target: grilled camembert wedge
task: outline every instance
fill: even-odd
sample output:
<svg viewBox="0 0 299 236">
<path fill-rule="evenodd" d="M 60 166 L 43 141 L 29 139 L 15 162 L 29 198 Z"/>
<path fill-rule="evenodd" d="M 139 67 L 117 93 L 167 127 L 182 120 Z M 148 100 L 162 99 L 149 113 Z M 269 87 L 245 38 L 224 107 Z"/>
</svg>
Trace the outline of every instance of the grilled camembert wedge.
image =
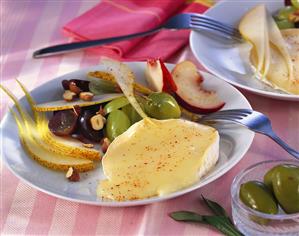
<svg viewBox="0 0 299 236">
<path fill-rule="evenodd" d="M 100 198 L 110 199 L 120 201 L 141 199 L 165 195 L 187 187 L 193 184 L 209 171 L 216 164 L 219 154 L 219 137 L 218 133 L 214 128 L 189 121 L 180 119 L 158 120 L 146 118 L 131 126 L 128 130 L 118 137 L 112 142 L 103 158 L 102 163 L 103 169 L 106 179 L 99 182 L 97 193 Z"/>
</svg>

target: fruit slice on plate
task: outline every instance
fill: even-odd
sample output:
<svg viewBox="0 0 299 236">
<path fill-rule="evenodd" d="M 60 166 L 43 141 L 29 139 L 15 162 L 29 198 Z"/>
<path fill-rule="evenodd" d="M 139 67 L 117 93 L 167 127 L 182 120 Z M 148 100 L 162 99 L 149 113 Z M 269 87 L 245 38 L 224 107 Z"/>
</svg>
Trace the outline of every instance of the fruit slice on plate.
<svg viewBox="0 0 299 236">
<path fill-rule="evenodd" d="M 102 64 L 108 69 L 115 78 L 116 81 L 123 93 L 139 115 L 143 118 L 147 118 L 148 117 L 145 113 L 136 99 L 134 92 L 135 78 L 135 76 L 133 72 L 126 64 L 113 60 L 109 59 L 104 59 L 106 60 L 102 60 Z"/>
<path fill-rule="evenodd" d="M 267 21 L 269 29 L 269 39 L 271 42 L 281 54 L 286 63 L 289 77 L 292 81 L 294 75 L 293 70 L 293 65 L 291 57 L 288 50 L 287 45 L 277 25 L 274 20 L 271 16 L 268 16 Z"/>
<path fill-rule="evenodd" d="M 81 162 L 87 164 L 88 164 L 86 169 L 85 167 L 81 170 L 87 170 L 90 168 L 92 169 L 93 164 L 90 160 L 100 160 L 101 156 L 99 151 L 92 149 L 82 147 L 82 143 L 76 140 L 65 139 L 54 135 L 49 131 L 48 126 L 48 122 L 43 113 L 40 113 L 33 110 L 35 117 L 34 121 L 27 112 L 23 109 L 18 100 L 10 91 L 3 86 L 0 87 L 14 102 L 18 111 L 21 116 L 21 120 L 19 122 L 21 125 L 22 130 L 20 132 L 20 137 L 25 149 L 30 147 L 34 148 L 37 143 L 44 151 L 50 153 L 54 155 L 58 155 L 60 159 L 67 158 L 65 159 L 74 158 L 74 162 L 78 159 L 81 159 L 87 162 Z M 19 82 L 18 82 L 22 89 L 26 95 L 27 100 L 31 107 L 34 107 L 35 102 L 29 93 L 23 85 Z M 27 152 L 34 157 L 35 160 L 39 155 L 32 150 Z M 59 163 L 54 163 L 52 168 L 56 168 Z M 27 136 L 21 137 L 24 132 Z M 39 158 L 43 161 L 43 156 Z M 27 137 L 30 138 L 26 143 Z M 90 161 L 92 163 L 92 167 L 90 164 Z M 49 165 L 43 164 L 47 167 Z M 64 168 L 57 168 L 62 170 Z M 36 142 L 32 143 L 32 140 Z M 48 164 L 52 162 L 50 161 Z"/>
<path fill-rule="evenodd" d="M 269 68 L 270 52 L 268 37 L 267 20 L 267 14 L 266 10 L 265 5 L 258 5 L 246 13 L 241 20 L 239 26 L 239 30 L 244 39 L 250 42 L 253 46 L 253 52 L 252 50 L 251 58 L 257 70 L 263 77 L 267 72 Z"/>
<path fill-rule="evenodd" d="M 197 68 L 192 62 L 188 61 L 183 61 L 175 66 L 172 72 L 172 77 L 177 87 L 177 91 L 175 91 L 176 98 L 179 104 L 180 104 L 185 108 L 195 113 L 207 113 L 214 112 L 221 109 L 225 104 L 224 102 L 220 100 L 216 93 L 217 92 L 205 90 L 202 86 L 203 78 L 198 72 Z"/>
<path fill-rule="evenodd" d="M 92 161 L 79 158 L 70 157 L 62 155 L 56 153 L 52 153 L 43 148 L 44 145 L 40 141 L 35 138 L 33 138 L 31 130 L 26 128 L 26 125 L 18 117 L 14 112 L 12 112 L 17 124 L 19 132 L 21 142 L 26 152 L 35 160 L 40 164 L 51 169 L 57 170 L 66 171 L 71 167 L 75 168 L 80 172 L 92 170 L 94 168 L 94 164 Z"/>
<path fill-rule="evenodd" d="M 271 47 L 271 54 L 272 58 L 269 71 L 267 75 L 267 80 L 274 86 L 272 87 L 278 88 L 289 93 L 299 95 L 299 67 L 295 65 L 299 65 L 299 52 L 298 54 L 299 46 L 299 29 L 287 29 L 281 31 L 286 43 L 287 43 L 289 52 L 293 61 L 293 77 L 290 78 L 288 75 L 289 70 L 287 64 L 285 63 L 285 59 L 280 52 L 277 47 Z"/>
<path fill-rule="evenodd" d="M 162 91 L 166 92 L 171 93 L 177 90 L 176 84 L 174 82 L 171 74 L 161 59 L 157 60 L 153 59 L 151 59 L 147 61 L 147 66 L 145 72 L 146 78 L 148 83 L 155 92 L 162 92 Z"/>
<path fill-rule="evenodd" d="M 62 100 L 54 101 L 35 105 L 33 110 L 46 112 L 49 111 L 56 111 L 61 110 L 72 109 L 75 105 L 82 107 L 94 105 L 104 103 L 119 97 L 123 96 L 123 94 L 119 93 L 114 93 L 110 94 L 105 94 L 94 96 L 92 101 L 88 101 L 78 100 L 69 102 Z"/>
<path fill-rule="evenodd" d="M 39 134 L 46 145 L 45 146 L 46 149 L 53 152 L 63 154 L 72 157 L 77 157 L 84 158 L 92 160 L 101 160 L 101 153 L 97 150 L 83 147 L 81 142 L 77 140 L 71 138 L 63 137 L 59 137 L 53 134 L 49 129 L 48 125 L 48 121 L 44 113 L 38 112 L 34 109 L 36 103 L 26 88 L 22 83 L 17 80 L 17 82 L 25 94 L 27 101 L 29 104 L 34 115 L 34 120 L 36 124 L 32 121 L 31 121 L 31 125 L 33 130 L 38 130 Z M 31 120 L 31 116 L 27 115 L 26 116 L 26 112 L 22 112 L 24 113 L 23 117 L 27 117 L 27 120 Z M 13 98 L 13 96 L 7 89 L 5 93 L 10 94 Z M 14 100 L 15 104 L 19 104 L 15 98 Z M 19 105 L 20 109 L 18 110 L 22 111 L 21 105 Z"/>
</svg>

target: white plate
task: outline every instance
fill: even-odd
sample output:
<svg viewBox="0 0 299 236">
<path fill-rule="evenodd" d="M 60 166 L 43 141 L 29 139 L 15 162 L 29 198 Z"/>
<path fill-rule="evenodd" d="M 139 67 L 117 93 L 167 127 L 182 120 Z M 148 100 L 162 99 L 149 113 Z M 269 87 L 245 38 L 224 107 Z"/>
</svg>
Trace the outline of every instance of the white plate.
<svg viewBox="0 0 299 236">
<path fill-rule="evenodd" d="M 176 197 L 201 187 L 220 177 L 234 166 L 243 156 L 251 145 L 255 133 L 236 125 L 223 126 L 219 131 L 221 136 L 220 141 L 220 157 L 216 167 L 210 173 L 190 187 L 184 189 L 162 197 L 156 197 L 143 200 L 123 202 L 103 201 L 96 198 L 96 187 L 99 179 L 104 178 L 100 165 L 94 170 L 82 175 L 80 182 L 70 182 L 65 178 L 64 173 L 53 171 L 43 167 L 28 157 L 20 144 L 16 125 L 11 114 L 6 114 L 1 123 L 2 142 L 3 158 L 8 168 L 18 177 L 33 187 L 41 191 L 57 197 L 83 203 L 90 204 L 108 206 L 130 206 L 147 204 Z M 217 91 L 219 95 L 226 103 L 224 109 L 243 108 L 252 108 L 245 97 L 236 89 L 227 83 L 207 73 L 203 73 L 206 87 Z M 100 66 L 95 66 L 70 73 L 48 82 L 33 90 L 32 94 L 38 103 L 43 102 L 60 99 L 62 93 L 61 82 L 64 79 L 85 78 L 87 71 L 99 70 L 104 69 Z M 138 82 L 145 83 L 144 76 L 145 63 L 129 63 L 129 65 L 135 73 Z M 24 97 L 20 101 L 29 111 L 29 107 Z M 167 66 L 173 67 L 172 64 Z"/>
<path fill-rule="evenodd" d="M 299 101 L 299 95 L 291 95 L 272 88 L 257 80 L 252 78 L 252 72 L 249 67 L 242 59 L 239 54 L 235 44 L 230 41 L 223 40 L 218 37 L 212 37 L 203 32 L 192 31 L 190 38 L 190 44 L 193 53 L 199 62 L 209 71 L 224 80 L 232 84 L 244 89 L 263 96 L 284 100 Z M 264 3 L 266 4 L 268 10 L 272 13 L 276 12 L 279 9 L 284 6 L 283 0 L 269 1 L 270 0 L 247 1 L 223 0 L 208 10 L 205 14 L 229 25 L 237 27 L 238 24 L 243 15 L 250 9 L 256 5 Z"/>
</svg>

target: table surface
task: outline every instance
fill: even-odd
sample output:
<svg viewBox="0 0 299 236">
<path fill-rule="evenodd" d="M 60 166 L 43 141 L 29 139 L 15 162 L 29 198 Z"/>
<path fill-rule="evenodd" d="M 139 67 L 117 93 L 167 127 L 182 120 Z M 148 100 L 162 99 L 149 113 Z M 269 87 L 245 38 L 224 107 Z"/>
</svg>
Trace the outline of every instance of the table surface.
<svg viewBox="0 0 299 236">
<path fill-rule="evenodd" d="M 164 202 L 143 206 L 127 208 L 118 208 L 98 207 L 75 203 L 50 196 L 36 190 L 16 178 L 4 165 L 0 158 L 1 170 L 0 200 L 1 205 L 0 234 L 15 234 L 94 235 L 220 235 L 214 229 L 198 224 L 179 223 L 172 220 L 167 216 L 169 212 L 186 209 L 208 214 L 208 209 L 198 200 L 201 194 L 220 203 L 230 212 L 230 185 L 235 175 L 245 168 L 259 161 L 274 159 L 286 159 L 291 158 L 288 154 L 267 137 L 257 134 L 250 149 L 241 161 L 227 173 L 217 180 L 204 187 L 183 196 Z M 97 64 L 100 56 L 89 52 L 79 52 L 57 57 L 35 60 L 31 58 L 33 51 L 44 46 L 66 41 L 59 30 L 65 23 L 95 5 L 99 1 L 47 1 L 43 0 L 31 1 L 10 1 L 2 0 L 1 5 L 1 82 L 13 91 L 19 98 L 22 94 L 19 90 L 15 90 L 16 86 L 14 79 L 17 78 L 31 90 L 37 86 L 57 76 L 85 67 Z M 274 100 L 242 91 L 254 109 L 263 112 L 271 118 L 273 127 L 279 136 L 296 149 L 299 149 L 299 104 L 294 102 Z M 185 59 L 189 59 L 195 62 L 201 68 L 192 55 L 190 48 L 186 47 L 168 62 L 175 62 Z M 1 93 L 1 117 L 5 114 L 10 103 Z"/>
</svg>

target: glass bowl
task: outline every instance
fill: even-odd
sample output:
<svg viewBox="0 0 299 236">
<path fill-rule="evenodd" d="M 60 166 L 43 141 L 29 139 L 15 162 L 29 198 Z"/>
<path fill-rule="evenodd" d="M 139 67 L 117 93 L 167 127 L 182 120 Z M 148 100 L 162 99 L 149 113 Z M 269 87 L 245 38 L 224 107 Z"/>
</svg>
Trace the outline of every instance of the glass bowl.
<svg viewBox="0 0 299 236">
<path fill-rule="evenodd" d="M 282 164 L 288 164 L 299 165 L 299 161 L 294 161 L 282 160 L 276 161 L 267 161 L 256 164 L 244 170 L 235 177 L 232 184 L 231 188 L 232 204 L 232 215 L 234 223 L 239 230 L 245 235 L 256 235 L 254 236 L 269 235 L 273 236 L 276 235 L 299 235 L 299 213 L 291 214 L 287 214 L 282 211 L 282 209 L 279 209 L 279 213 L 275 215 L 267 214 L 256 211 L 248 207 L 240 201 L 239 194 L 240 185 L 245 182 L 253 180 L 263 181 L 263 178 L 267 171 L 273 167 Z"/>
</svg>

